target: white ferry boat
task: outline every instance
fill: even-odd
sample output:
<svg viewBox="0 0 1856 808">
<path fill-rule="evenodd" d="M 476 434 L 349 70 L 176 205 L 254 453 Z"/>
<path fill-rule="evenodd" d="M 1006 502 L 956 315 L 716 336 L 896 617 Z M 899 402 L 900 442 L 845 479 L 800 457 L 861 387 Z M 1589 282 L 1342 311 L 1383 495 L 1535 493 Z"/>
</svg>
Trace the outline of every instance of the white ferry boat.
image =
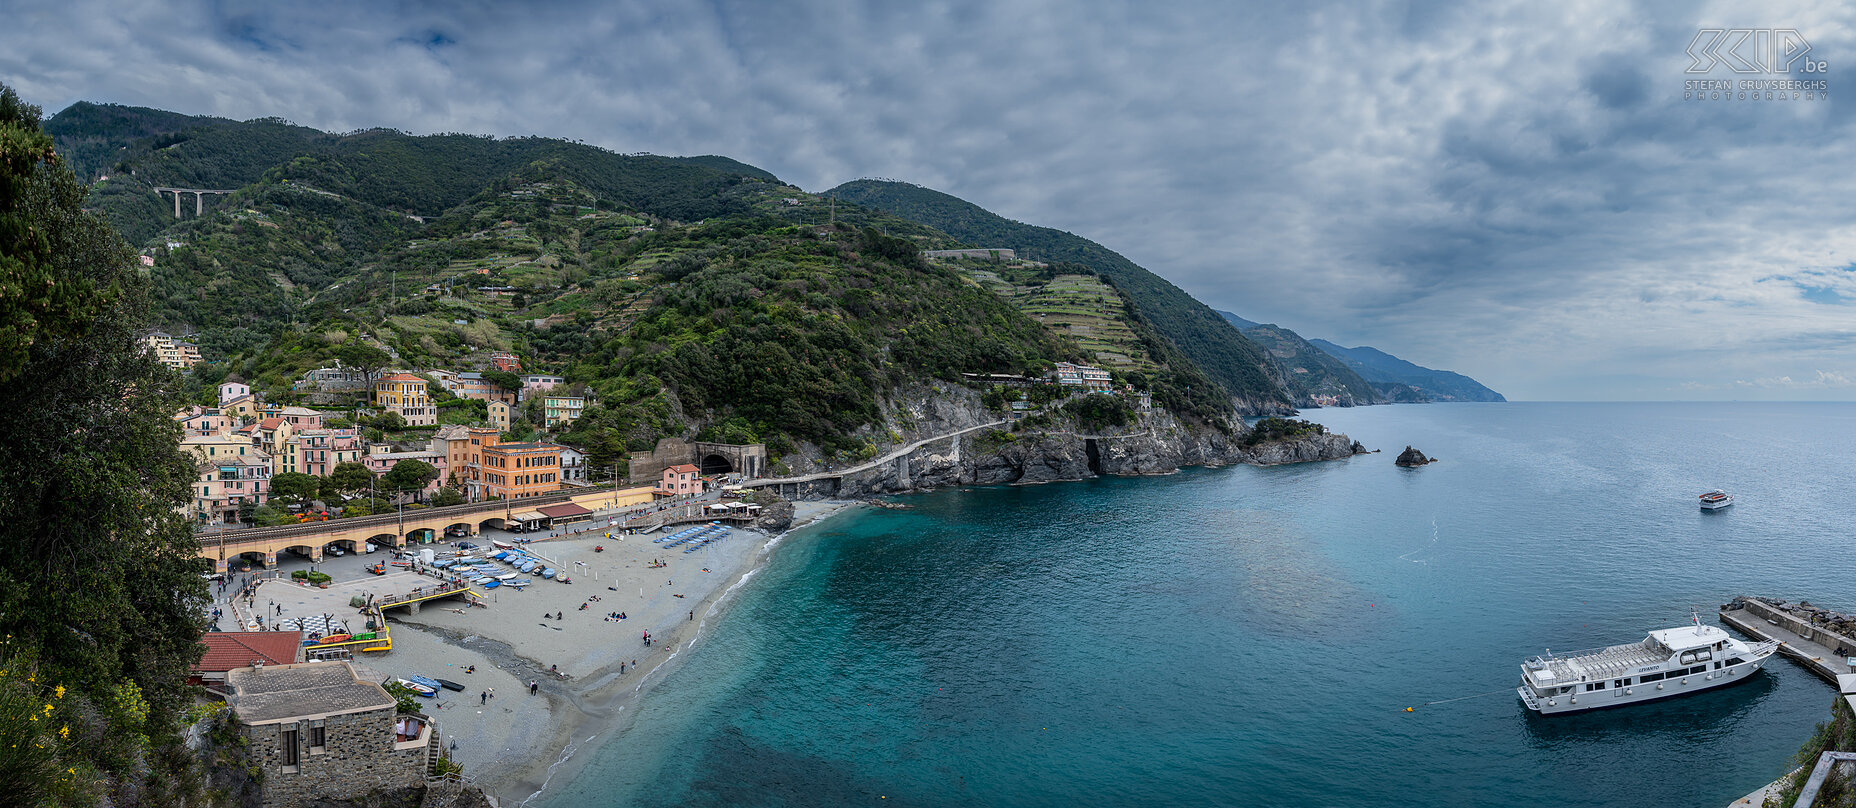
<svg viewBox="0 0 1856 808">
<path fill-rule="evenodd" d="M 1641 642 L 1573 653 L 1538 656 L 1525 660 L 1518 694 L 1528 708 L 1544 715 L 1568 713 L 1624 705 L 1691 693 L 1741 681 L 1759 669 L 1778 648 L 1777 640 L 1749 644 L 1729 636 L 1723 628 L 1701 625 L 1697 615 L 1692 626 L 1654 630 Z"/>
<path fill-rule="evenodd" d="M 1700 495 L 1700 508 L 1707 510 L 1714 510 L 1724 508 L 1732 505 L 1734 501 L 1732 496 L 1723 490 L 1717 489 Z"/>
</svg>

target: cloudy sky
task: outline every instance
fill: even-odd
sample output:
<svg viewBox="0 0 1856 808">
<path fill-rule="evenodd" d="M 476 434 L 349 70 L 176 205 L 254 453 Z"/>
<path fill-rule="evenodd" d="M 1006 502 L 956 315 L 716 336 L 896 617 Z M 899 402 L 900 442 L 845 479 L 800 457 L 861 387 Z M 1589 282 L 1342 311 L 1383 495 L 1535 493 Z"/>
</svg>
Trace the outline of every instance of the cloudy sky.
<svg viewBox="0 0 1856 808">
<path fill-rule="evenodd" d="M 1009 217 L 1093 237 L 1217 307 L 1350 345 L 1367 343 L 1426 365 L 1463 371 L 1516 399 L 1856 399 L 1856 139 L 1843 93 L 1856 91 L 1851 4 L 1558 2 L 1281 4 L 982 1 L 972 2 L 448 3 L 31 1 L 9 3 L 0 32 L 0 79 L 51 112 L 80 99 L 241 118 L 277 116 L 331 131 L 370 127 L 577 138 L 620 151 L 732 155 L 815 192 L 858 177 L 898 178 L 948 192 Z M 1685 80 L 1824 80 L 1828 99 L 1684 99 Z M 1731 56 L 1756 60 L 1761 37 L 1696 38 L 1702 29 L 1792 29 L 1808 51 L 1785 74 L 1732 72 Z M 1691 74 L 1690 50 L 1719 57 L 1711 72 Z"/>
</svg>

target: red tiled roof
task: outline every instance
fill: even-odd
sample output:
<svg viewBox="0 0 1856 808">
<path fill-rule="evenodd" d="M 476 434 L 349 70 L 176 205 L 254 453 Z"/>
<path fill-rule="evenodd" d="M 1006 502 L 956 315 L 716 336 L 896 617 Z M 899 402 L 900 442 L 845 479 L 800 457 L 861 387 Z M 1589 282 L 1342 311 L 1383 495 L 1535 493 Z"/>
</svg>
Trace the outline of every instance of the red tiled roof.
<svg viewBox="0 0 1856 808">
<path fill-rule="evenodd" d="M 261 660 L 268 665 L 290 664 L 299 661 L 302 638 L 301 632 L 289 631 L 271 632 L 206 632 L 202 638 L 207 650 L 204 656 L 192 669 L 196 672 L 222 672 L 251 665 L 254 660 Z"/>
<path fill-rule="evenodd" d="M 258 423 L 259 428 L 265 430 L 272 430 L 284 423 L 284 419 L 280 417 L 271 417 L 260 420 Z"/>
<path fill-rule="evenodd" d="M 699 468 L 692 464 L 683 464 L 670 467 L 666 470 L 682 473 L 699 473 Z"/>
</svg>

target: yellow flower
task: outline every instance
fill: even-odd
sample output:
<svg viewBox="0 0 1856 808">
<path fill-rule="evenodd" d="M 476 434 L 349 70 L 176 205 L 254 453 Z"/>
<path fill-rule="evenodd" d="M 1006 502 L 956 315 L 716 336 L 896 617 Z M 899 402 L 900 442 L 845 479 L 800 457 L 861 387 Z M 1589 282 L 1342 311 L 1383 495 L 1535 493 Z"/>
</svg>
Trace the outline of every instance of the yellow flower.
<svg viewBox="0 0 1856 808">
<path fill-rule="evenodd" d="M 54 688 L 55 697 L 62 698 L 66 691 L 66 687 L 59 685 Z"/>
<path fill-rule="evenodd" d="M 52 705 L 48 704 L 44 706 L 44 713 L 48 715 L 52 713 L 54 709 Z"/>
<path fill-rule="evenodd" d="M 63 738 L 68 739 L 70 734 L 69 730 L 68 725 L 61 727 L 59 734 Z"/>
</svg>

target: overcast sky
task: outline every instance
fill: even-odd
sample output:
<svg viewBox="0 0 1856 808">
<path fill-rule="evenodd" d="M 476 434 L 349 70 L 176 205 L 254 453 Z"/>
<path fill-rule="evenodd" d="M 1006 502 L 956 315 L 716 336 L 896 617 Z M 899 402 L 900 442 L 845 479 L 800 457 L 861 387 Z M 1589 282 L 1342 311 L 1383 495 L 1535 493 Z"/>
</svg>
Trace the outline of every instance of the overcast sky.
<svg viewBox="0 0 1856 808">
<path fill-rule="evenodd" d="M 868 176 L 905 180 L 954 194 L 1012 219 L 1073 231 L 1111 247 L 1215 307 L 1349 345 L 1369 344 L 1425 365 L 1463 371 L 1515 399 L 1856 399 L 1856 139 L 1843 93 L 1856 91 L 1851 4 L 1553 2 L 1296 4 L 1036 2 L 400 3 L 25 1 L 0 12 L 0 79 L 51 112 L 82 99 L 247 119 L 272 115 L 336 132 L 366 127 L 568 137 L 626 152 L 731 155 L 813 192 Z M 1703 75 L 1686 72 L 1713 41 L 1702 29 L 1793 29 L 1809 50 L 1784 74 L 1734 74 L 1729 57 L 1754 59 L 1759 39 L 1715 49 L 1722 63 Z M 1685 80 L 1824 80 L 1829 100 L 1684 100 Z"/>
</svg>

